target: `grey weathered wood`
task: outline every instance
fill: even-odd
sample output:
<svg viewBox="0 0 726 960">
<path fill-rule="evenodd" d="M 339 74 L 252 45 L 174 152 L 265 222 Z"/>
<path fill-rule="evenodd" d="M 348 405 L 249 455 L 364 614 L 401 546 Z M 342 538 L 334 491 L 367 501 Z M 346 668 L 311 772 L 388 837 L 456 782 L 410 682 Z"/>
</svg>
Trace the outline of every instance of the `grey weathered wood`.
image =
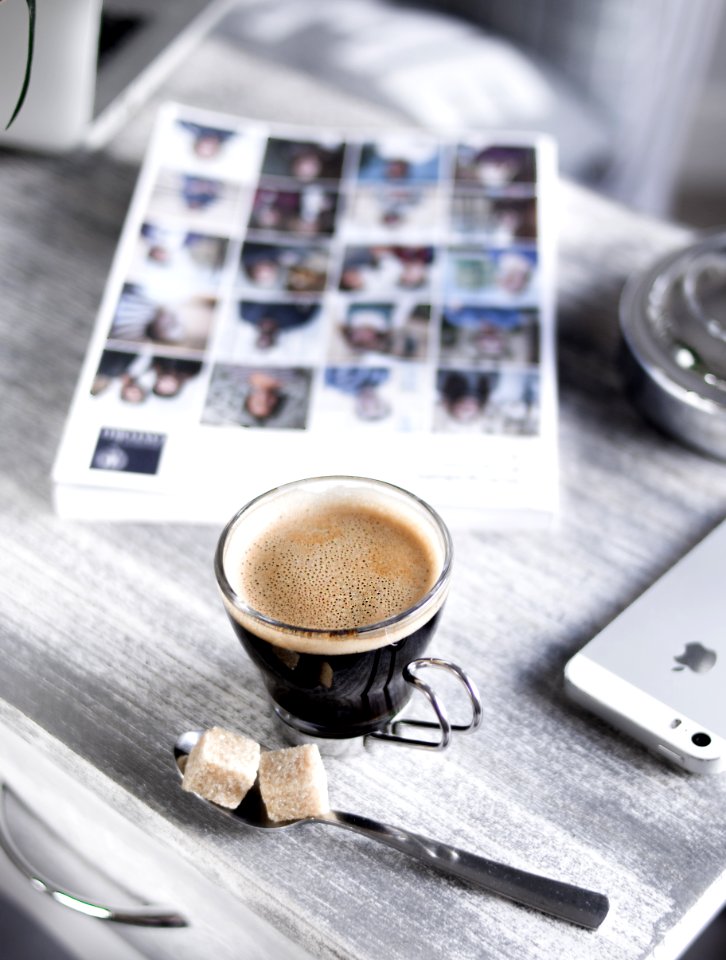
<svg viewBox="0 0 726 960">
<path fill-rule="evenodd" d="M 49 473 L 156 104 L 164 96 L 271 119 L 383 125 L 397 119 L 384 111 L 245 56 L 212 39 L 206 42 L 109 149 L 98 155 L 56 159 L 0 154 L 1 353 L 2 403 L 0 691 L 5 722 L 14 722 L 32 750 L 53 756 L 103 800 L 152 833 L 267 922 L 317 957 L 363 960 L 412 957 L 636 960 L 663 942 L 691 915 L 726 868 L 726 779 L 699 779 L 672 770 L 563 699 L 561 676 L 566 659 L 726 514 L 726 467 L 686 451 L 645 425 L 623 397 L 617 363 L 617 300 L 626 273 L 689 238 L 678 226 L 646 220 L 565 183 L 561 187 L 559 370 L 561 379 L 562 517 L 557 531 L 461 533 L 456 539 L 457 565 L 452 593 L 434 650 L 468 666 L 484 693 L 485 721 L 477 736 L 460 740 L 444 758 L 380 746 L 358 759 L 328 761 L 333 803 L 522 866 L 609 893 L 612 914 L 597 934 L 576 929 L 435 875 L 389 850 L 319 827 L 268 836 L 242 831 L 180 791 L 169 760 L 174 737 L 184 729 L 218 723 L 242 729 L 270 746 L 278 743 L 259 681 L 229 631 L 212 581 L 211 558 L 217 530 L 189 525 L 122 525 L 61 522 L 51 514 Z"/>
</svg>

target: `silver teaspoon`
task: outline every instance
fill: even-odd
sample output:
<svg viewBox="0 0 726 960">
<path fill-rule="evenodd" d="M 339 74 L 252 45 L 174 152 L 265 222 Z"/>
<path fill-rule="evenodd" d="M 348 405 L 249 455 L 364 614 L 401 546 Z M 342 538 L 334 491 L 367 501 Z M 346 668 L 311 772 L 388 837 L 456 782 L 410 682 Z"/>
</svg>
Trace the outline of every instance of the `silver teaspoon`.
<svg viewBox="0 0 726 960">
<path fill-rule="evenodd" d="M 254 828 L 263 829 L 283 829 L 304 824 L 329 824 L 353 831 L 409 855 L 442 872 L 521 904 L 589 929 L 597 929 L 609 912 L 608 896 L 576 886 L 527 872 L 468 852 L 405 830 L 354 814 L 332 810 L 324 815 L 277 823 L 268 818 L 258 790 L 254 787 L 235 810 L 229 810 L 205 800 L 211 807 Z M 198 741 L 203 731 L 189 731 L 179 737 L 174 747 L 174 756 L 178 774 L 182 775 L 188 754 Z"/>
</svg>

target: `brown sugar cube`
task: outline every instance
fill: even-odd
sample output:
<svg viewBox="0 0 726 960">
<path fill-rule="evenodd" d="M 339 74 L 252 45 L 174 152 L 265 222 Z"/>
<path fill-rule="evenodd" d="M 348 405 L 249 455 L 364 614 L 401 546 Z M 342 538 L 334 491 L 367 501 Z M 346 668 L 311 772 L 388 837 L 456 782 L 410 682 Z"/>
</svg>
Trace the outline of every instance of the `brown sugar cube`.
<svg viewBox="0 0 726 960">
<path fill-rule="evenodd" d="M 275 821 L 283 821 L 321 815 L 329 812 L 327 777 L 317 745 L 307 744 L 263 753 L 260 758 L 259 773 L 259 788 L 268 816 Z"/>
<path fill-rule="evenodd" d="M 260 746 L 254 740 L 219 727 L 213 727 L 203 733 L 198 742 L 190 752 L 186 763 L 182 785 L 183 790 L 195 793 L 219 805 L 230 808 L 236 808 L 255 782 L 260 758 Z"/>
</svg>

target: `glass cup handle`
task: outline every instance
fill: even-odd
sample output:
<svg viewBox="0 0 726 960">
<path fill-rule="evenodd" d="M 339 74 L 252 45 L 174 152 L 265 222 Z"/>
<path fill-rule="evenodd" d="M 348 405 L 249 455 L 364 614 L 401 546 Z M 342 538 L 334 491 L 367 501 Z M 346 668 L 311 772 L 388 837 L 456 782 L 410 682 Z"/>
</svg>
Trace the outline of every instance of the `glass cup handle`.
<svg viewBox="0 0 726 960">
<path fill-rule="evenodd" d="M 453 732 L 473 732 L 480 726 L 482 718 L 482 708 L 480 695 L 473 681 L 459 666 L 450 661 L 439 658 L 418 658 L 407 664 L 403 671 L 404 679 L 427 698 L 436 716 L 436 720 L 393 719 L 382 730 L 366 735 L 370 738 L 418 748 L 441 751 L 448 747 Z M 421 678 L 418 673 L 429 668 L 436 668 L 449 672 L 461 683 L 467 693 L 472 710 L 471 720 L 466 724 L 452 724 L 443 703 L 432 686 Z M 439 730 L 439 739 L 435 741 L 402 735 L 399 731 L 403 727 L 413 727 L 419 730 Z"/>
</svg>

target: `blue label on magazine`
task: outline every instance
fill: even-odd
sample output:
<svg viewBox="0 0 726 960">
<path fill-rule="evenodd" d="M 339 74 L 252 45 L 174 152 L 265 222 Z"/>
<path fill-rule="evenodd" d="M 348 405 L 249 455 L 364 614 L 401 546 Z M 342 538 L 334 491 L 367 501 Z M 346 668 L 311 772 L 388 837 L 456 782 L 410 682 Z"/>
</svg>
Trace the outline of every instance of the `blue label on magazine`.
<svg viewBox="0 0 726 960">
<path fill-rule="evenodd" d="M 162 450 L 166 439 L 166 435 L 142 431 L 125 430 L 113 428 L 102 428 L 100 432 L 91 463 L 91 468 L 111 471 L 155 475 L 158 470 Z"/>
</svg>

